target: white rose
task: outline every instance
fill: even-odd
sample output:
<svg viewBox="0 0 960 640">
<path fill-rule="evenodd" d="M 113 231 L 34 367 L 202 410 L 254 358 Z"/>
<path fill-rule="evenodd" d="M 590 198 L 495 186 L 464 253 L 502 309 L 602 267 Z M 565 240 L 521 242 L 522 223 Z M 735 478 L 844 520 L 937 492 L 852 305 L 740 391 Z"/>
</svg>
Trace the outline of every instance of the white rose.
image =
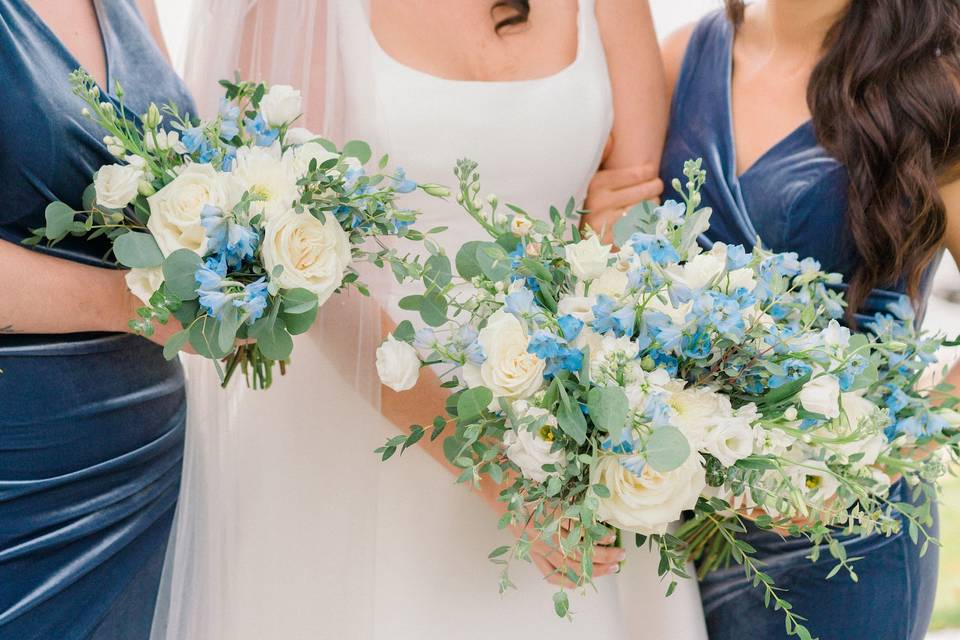
<svg viewBox="0 0 960 640">
<path fill-rule="evenodd" d="M 316 294 L 321 305 L 325 303 L 342 282 L 345 272 L 351 261 L 351 250 L 348 237 L 332 215 L 326 215 L 323 223 L 308 213 L 298 213 L 290 208 L 285 213 L 269 218 L 265 228 L 262 254 L 267 273 L 272 274 L 276 266 L 282 266 L 282 273 L 272 280 L 282 289 L 303 288 Z"/>
<path fill-rule="evenodd" d="M 626 272 L 619 270 L 615 266 L 607 269 L 590 284 L 590 293 L 593 295 L 606 295 L 616 300 L 618 300 L 625 295 L 628 287 L 628 277 Z"/>
<path fill-rule="evenodd" d="M 544 482 L 551 473 L 541 469 L 545 465 L 553 465 L 558 469 L 566 462 L 563 449 L 551 452 L 554 442 L 552 427 L 556 427 L 556 420 L 543 409 L 535 407 L 527 409 L 525 417 L 536 420 L 548 416 L 542 427 L 531 430 L 524 426 L 518 426 L 505 432 L 503 438 L 506 456 L 519 467 L 523 476 L 537 482 Z"/>
<path fill-rule="evenodd" d="M 741 418 L 723 418 L 707 429 L 704 440 L 704 449 L 719 460 L 723 465 L 728 467 L 740 460 L 749 456 L 753 453 L 754 433 L 748 421 Z"/>
<path fill-rule="evenodd" d="M 584 296 L 567 296 L 558 301 L 558 310 L 557 312 L 559 316 L 570 315 L 580 320 L 586 324 L 592 322 L 595 318 L 592 308 L 596 305 L 597 301 L 596 296 L 582 297 Z"/>
<path fill-rule="evenodd" d="M 523 237 L 527 235 L 532 230 L 533 224 L 528 217 L 518 214 L 511 220 L 511 231 L 518 236 Z"/>
<path fill-rule="evenodd" d="M 188 164 L 175 179 L 147 199 L 150 206 L 151 214 L 147 225 L 165 256 L 184 248 L 203 256 L 206 249 L 206 234 L 201 222 L 201 213 L 205 204 L 227 210 L 232 207 L 233 201 L 227 180 L 209 164 Z"/>
<path fill-rule="evenodd" d="M 298 176 L 304 176 L 308 171 L 311 161 L 315 159 L 318 165 L 328 160 L 339 158 L 338 154 L 329 151 L 320 144 L 316 142 L 308 142 L 300 146 L 288 150 L 284 156 Z"/>
<path fill-rule="evenodd" d="M 101 167 L 98 171 L 94 181 L 97 205 L 107 209 L 122 209 L 129 205 L 138 193 L 139 182 L 143 176 L 142 169 L 129 165 L 114 164 Z"/>
<path fill-rule="evenodd" d="M 804 385 L 799 394 L 799 399 L 803 408 L 810 412 L 823 415 L 829 419 L 837 419 L 840 415 L 840 408 L 839 404 L 840 388 L 839 381 L 835 376 L 824 374 L 813 378 Z"/>
<path fill-rule="evenodd" d="M 291 122 L 301 115 L 302 101 L 300 91 L 288 85 L 273 85 L 260 102 L 261 113 L 269 125 L 277 127 Z"/>
<path fill-rule="evenodd" d="M 665 269 L 671 280 L 692 290 L 702 289 L 706 287 L 725 271 L 725 261 L 719 257 L 705 252 L 696 256 L 683 265 L 671 265 Z"/>
<path fill-rule="evenodd" d="M 157 290 L 164 281 L 163 273 L 161 267 L 145 268 L 135 268 L 128 271 L 125 275 L 125 281 L 129 290 L 146 305 L 149 305 L 149 299 Z"/>
<path fill-rule="evenodd" d="M 264 200 L 256 203 L 250 208 L 256 213 L 262 212 L 268 217 L 275 214 L 281 214 L 289 210 L 300 194 L 297 183 L 300 176 L 290 160 L 290 156 L 283 157 L 279 143 L 275 143 L 269 147 L 242 147 L 238 149 L 232 175 L 240 192 L 247 191 L 258 195 Z"/>
<path fill-rule="evenodd" d="M 574 275 L 581 280 L 591 280 L 597 278 L 606 271 L 611 253 L 611 245 L 602 245 L 598 236 L 593 236 L 587 239 L 565 247 L 566 259 L 569 264 Z"/>
<path fill-rule="evenodd" d="M 525 328 L 515 316 L 499 310 L 489 318 L 486 326 L 479 333 L 478 340 L 486 356 L 485 362 L 480 366 L 469 363 L 464 367 L 463 376 L 469 388 L 484 386 L 491 390 L 495 398 L 503 397 L 513 400 L 523 399 L 529 397 L 542 387 L 545 362 L 538 357 L 528 352 L 529 339 Z"/>
<path fill-rule="evenodd" d="M 662 534 L 666 532 L 668 524 L 678 519 L 684 510 L 692 509 L 706 486 L 705 473 L 699 455 L 691 454 L 685 463 L 672 471 L 662 474 L 645 465 L 638 475 L 621 465 L 622 456 L 603 455 L 591 471 L 591 484 L 604 484 L 610 492 L 610 497 L 601 499 L 597 514 L 598 518 L 620 529 L 645 535 Z"/>
<path fill-rule="evenodd" d="M 305 128 L 299 127 L 292 127 L 288 129 L 284 140 L 287 145 L 301 145 L 322 137 Z"/>
<path fill-rule="evenodd" d="M 418 380 L 421 362 L 415 349 L 405 342 L 399 341 L 391 334 L 386 341 L 381 344 L 376 353 L 376 365 L 379 376 L 382 383 L 395 391 L 400 392 L 408 390 L 414 387 Z"/>
</svg>

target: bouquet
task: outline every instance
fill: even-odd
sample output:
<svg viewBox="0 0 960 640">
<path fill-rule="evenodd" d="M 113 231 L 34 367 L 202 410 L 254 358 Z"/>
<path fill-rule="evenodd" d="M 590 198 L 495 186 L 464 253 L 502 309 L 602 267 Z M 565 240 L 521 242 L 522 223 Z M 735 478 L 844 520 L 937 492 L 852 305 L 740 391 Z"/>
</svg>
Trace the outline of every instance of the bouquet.
<svg viewBox="0 0 960 640">
<path fill-rule="evenodd" d="M 130 290 L 144 302 L 130 328 L 143 335 L 152 335 L 155 323 L 175 318 L 185 327 L 166 341 L 164 355 L 170 360 L 187 345 L 214 362 L 225 386 L 238 367 L 253 388 L 269 388 L 276 363 L 282 373 L 293 349 L 292 335 L 307 332 L 331 294 L 352 287 L 367 293 L 355 267 L 363 261 L 404 273 L 406 261 L 379 239 L 387 235 L 422 240 L 422 234 L 411 228 L 417 213 L 398 207 L 397 196 L 418 189 L 443 196 L 443 188 L 411 182 L 399 168 L 393 176 L 367 174 L 364 167 L 372 155 L 368 144 L 351 140 L 342 149 L 302 128 L 291 127 L 302 111 L 299 92 L 288 86 L 222 81 L 225 92 L 217 117 L 202 122 L 180 113 L 176 105 L 151 105 L 140 118 L 132 117 L 124 106 L 122 85 L 115 86 L 120 108 L 102 99 L 95 83 L 84 70 L 70 75 L 74 92 L 87 104 L 84 113 L 106 131 L 104 142 L 118 162 L 100 168 L 83 196 L 83 211 L 76 211 L 60 201 L 45 209 L 45 228 L 37 229 L 27 243 L 55 243 L 69 235 L 109 238 L 116 263 L 130 269 L 126 277 Z"/>
<path fill-rule="evenodd" d="M 564 570 L 569 581 L 581 586 L 592 583 L 592 547 L 615 532 L 660 550 L 660 575 L 686 576 L 686 561 L 697 558 L 703 571 L 739 562 L 770 605 L 783 610 L 790 633 L 809 638 L 803 622 L 740 537 L 748 518 L 761 528 L 809 537 L 813 555 L 827 547 L 841 569 L 854 572 L 855 562 L 833 538 L 839 533 L 892 534 L 907 525 L 912 540 L 927 543 L 936 483 L 956 456 L 960 419 L 944 387 L 921 391 L 915 385 L 943 340 L 917 334 L 906 302 L 870 323 L 871 334 L 852 333 L 839 322 L 845 312 L 837 275 L 825 273 L 813 259 L 718 243 L 704 252 L 697 240 L 709 227 L 710 209 L 701 208 L 699 191 L 706 178 L 699 161 L 685 164 L 685 182 L 673 181 L 681 200 L 633 208 L 614 228 L 619 253 L 593 236 L 585 237 L 554 208 L 549 222 L 533 219 L 516 206 L 501 212 L 495 199 L 482 202 L 475 162 L 458 162 L 459 202 L 491 239 L 463 244 L 453 262 L 438 249 L 429 259 L 424 293 L 401 300 L 402 308 L 420 311 L 424 328 L 402 322 L 379 350 L 377 363 L 383 383 L 399 391 L 412 387 L 422 366 L 436 367 L 452 392 L 443 416 L 388 440 L 378 451 L 385 460 L 424 437 L 441 438 L 449 462 L 463 470 L 458 481 L 476 483 L 484 476 L 503 487 L 500 498 L 508 508 L 499 525 L 517 525 L 525 531 L 514 545 L 493 550 L 489 558 L 503 566 L 500 591 L 512 587 L 507 570 L 514 559 L 528 560 L 531 543 L 538 537 L 553 544 L 579 571 Z M 902 475 L 914 494 L 909 502 L 890 500 L 888 490 L 896 475 Z M 553 599 L 557 614 L 568 615 L 568 596 L 562 588 Z M 687 516 L 677 532 L 667 527 Z M 570 201 L 565 217 L 577 219 Z"/>
</svg>

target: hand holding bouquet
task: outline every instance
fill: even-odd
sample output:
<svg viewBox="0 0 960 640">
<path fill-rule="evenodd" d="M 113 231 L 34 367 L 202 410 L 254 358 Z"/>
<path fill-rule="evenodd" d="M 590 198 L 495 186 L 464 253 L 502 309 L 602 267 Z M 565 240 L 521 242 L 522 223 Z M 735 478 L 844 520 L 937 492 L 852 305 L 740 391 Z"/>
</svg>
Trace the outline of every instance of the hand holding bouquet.
<svg viewBox="0 0 960 640">
<path fill-rule="evenodd" d="M 405 273 L 405 259 L 378 240 L 385 235 L 417 240 L 423 236 L 410 227 L 417 214 L 398 207 L 397 196 L 418 189 L 442 196 L 440 187 L 414 184 L 399 170 L 392 176 L 368 174 L 364 168 L 372 153 L 364 142 L 350 141 L 341 149 L 308 131 L 290 126 L 301 113 L 299 92 L 290 87 L 222 81 L 226 93 L 216 118 L 199 122 L 170 104 L 161 109 L 154 104 L 138 119 L 124 109 L 122 86 L 116 85 L 120 108 L 100 99 L 99 89 L 87 73 L 79 69 L 70 76 L 74 91 L 88 104 L 84 112 L 108 133 L 103 140 L 118 162 L 100 168 L 84 195 L 84 211 L 75 211 L 60 201 L 46 208 L 46 225 L 27 241 L 54 243 L 69 235 L 109 238 L 117 263 L 128 268 L 127 285 L 144 303 L 130 327 L 144 335 L 152 335 L 155 321 L 164 325 L 173 317 L 184 327 L 167 340 L 163 353 L 170 359 L 188 344 L 199 354 L 214 361 L 225 385 L 239 367 L 253 388 L 269 387 L 275 363 L 283 368 L 293 349 L 292 335 L 307 331 L 332 293 L 351 287 L 367 293 L 355 268 L 361 261 L 390 266 L 398 273 Z"/>
<path fill-rule="evenodd" d="M 430 429 L 430 438 L 445 436 L 444 449 L 451 463 L 463 470 L 458 481 L 477 483 L 484 475 L 504 487 L 499 497 L 509 508 L 499 526 L 519 525 L 535 532 L 489 554 L 503 569 L 501 590 L 512 586 L 506 569 L 514 558 L 527 560 L 534 539 L 555 540 L 560 554 L 578 558 L 579 572 L 557 569 L 578 586 L 593 581 L 593 548 L 615 531 L 660 549 L 660 573 L 684 576 L 687 559 L 698 558 L 704 570 L 739 562 L 771 605 L 784 610 L 788 630 L 804 638 L 810 634 L 739 536 L 744 530 L 740 514 L 749 514 L 761 528 L 788 530 L 832 551 L 840 569 L 854 570 L 834 533 L 891 534 L 906 525 L 914 541 L 924 534 L 937 481 L 956 452 L 959 421 L 951 400 L 937 407 L 915 385 L 942 341 L 917 334 L 905 304 L 874 320 L 871 334 L 853 334 L 839 322 L 845 312 L 837 275 L 824 273 L 815 260 L 718 243 L 704 252 L 697 240 L 709 227 L 710 210 L 701 208 L 699 190 L 706 178 L 697 161 L 685 165 L 685 183 L 673 182 L 683 201 L 636 207 L 615 226 L 618 253 L 595 237 L 585 237 L 554 208 L 549 222 L 533 219 L 514 206 L 506 214 L 481 200 L 475 162 L 459 162 L 460 203 L 491 239 L 464 244 L 455 257 L 456 278 L 449 258 L 437 250 L 426 262 L 424 293 L 401 300 L 402 308 L 421 312 L 423 329 L 404 321 L 377 353 L 382 382 L 400 391 L 414 386 L 420 366 L 438 367 L 454 392 Z M 415 424 L 409 434 L 393 437 L 378 451 L 385 460 L 425 436 L 428 428 Z M 922 499 L 906 503 L 887 498 L 892 474 L 902 475 Z M 553 601 L 558 615 L 568 614 L 568 595 L 561 589 Z M 673 535 L 667 527 L 687 515 L 688 521 Z M 575 219 L 571 201 L 565 216 Z M 561 523 L 573 523 L 561 536 Z"/>
</svg>

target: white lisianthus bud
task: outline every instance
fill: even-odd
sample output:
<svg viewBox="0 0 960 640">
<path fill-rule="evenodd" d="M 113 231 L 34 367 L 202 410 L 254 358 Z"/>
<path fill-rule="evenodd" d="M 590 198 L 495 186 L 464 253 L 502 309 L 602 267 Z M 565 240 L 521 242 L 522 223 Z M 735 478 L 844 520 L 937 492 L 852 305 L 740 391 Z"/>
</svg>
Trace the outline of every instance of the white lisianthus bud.
<svg viewBox="0 0 960 640">
<path fill-rule="evenodd" d="M 418 380 L 421 363 L 416 350 L 410 345 L 397 339 L 391 334 L 385 342 L 376 351 L 376 367 L 382 383 L 395 391 L 400 392 L 408 390 L 415 386 Z"/>
<path fill-rule="evenodd" d="M 824 374 L 813 378 L 804 385 L 799 394 L 799 399 L 803 408 L 810 412 L 823 415 L 829 419 L 834 419 L 840 417 L 840 408 L 839 404 L 840 390 L 839 380 L 834 375 Z"/>
<path fill-rule="evenodd" d="M 487 197 L 487 201 L 489 205 L 493 208 L 496 208 L 498 204 L 498 199 L 496 195 L 494 194 L 489 194 Z"/>
<path fill-rule="evenodd" d="M 442 185 L 432 184 L 421 184 L 420 187 L 425 193 L 434 197 L 445 198 L 450 197 L 450 190 Z M 458 195 L 457 202 L 462 204 L 462 197 Z"/>
<path fill-rule="evenodd" d="M 481 199 L 479 198 L 474 198 L 473 202 L 472 203 L 473 207 L 475 210 L 479 210 L 483 208 L 483 203 Z"/>
<path fill-rule="evenodd" d="M 153 195 L 156 191 L 152 184 L 146 180 L 141 180 L 138 185 L 138 191 L 142 196 L 147 197 Z"/>
<path fill-rule="evenodd" d="M 511 231 L 518 236 L 523 237 L 529 233 L 533 226 L 531 221 L 525 216 L 518 214 L 511 220 Z"/>
<path fill-rule="evenodd" d="M 143 173 L 140 168 L 129 165 L 114 164 L 102 167 L 98 172 L 94 181 L 97 204 L 101 207 L 109 209 L 124 209 L 136 196 Z"/>
<path fill-rule="evenodd" d="M 146 305 L 149 305 L 149 299 L 157 290 L 164 281 L 163 271 L 159 266 L 154 268 L 144 269 L 137 268 L 129 270 L 125 275 L 125 281 L 129 290 Z"/>
<path fill-rule="evenodd" d="M 263 116 L 269 125 L 276 127 L 288 124 L 301 115 L 302 100 L 300 91 L 288 85 L 273 85 L 260 102 L 260 109 Z"/>
<path fill-rule="evenodd" d="M 494 217 L 494 223 L 499 226 L 503 225 L 507 223 L 507 216 L 501 213 L 497 213 Z"/>
<path fill-rule="evenodd" d="M 162 116 L 159 109 L 155 103 L 150 103 L 147 112 L 142 116 L 143 124 L 146 129 L 158 129 L 162 121 Z"/>
<path fill-rule="evenodd" d="M 92 115 L 89 109 L 90 108 L 84 107 L 81 111 L 81 115 L 88 118 Z"/>
<path fill-rule="evenodd" d="M 569 245 L 565 248 L 567 261 L 570 265 L 574 275 L 581 280 L 592 280 L 599 277 L 606 271 L 611 253 L 611 245 L 602 245 L 598 236 L 592 236 L 588 239 Z"/>
<path fill-rule="evenodd" d="M 795 406 L 789 406 L 784 412 L 784 418 L 788 421 L 796 421 L 798 417 L 798 411 Z"/>
</svg>

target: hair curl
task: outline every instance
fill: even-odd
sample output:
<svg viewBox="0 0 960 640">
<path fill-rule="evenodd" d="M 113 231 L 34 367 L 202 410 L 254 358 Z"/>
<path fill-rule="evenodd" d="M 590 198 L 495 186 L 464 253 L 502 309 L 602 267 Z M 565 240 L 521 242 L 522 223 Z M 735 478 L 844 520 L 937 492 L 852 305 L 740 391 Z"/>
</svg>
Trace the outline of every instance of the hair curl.
<svg viewBox="0 0 960 640">
<path fill-rule="evenodd" d="M 847 168 L 850 178 L 847 224 L 860 260 L 847 294 L 849 317 L 862 306 L 873 288 L 905 281 L 909 296 L 918 302 L 921 277 L 941 247 L 946 227 L 946 208 L 939 194 L 942 179 L 956 174 L 960 161 L 960 4 L 955 0 L 851 0 L 848 9 L 826 35 L 821 58 L 810 76 L 807 99 L 818 141 Z M 728 16 L 736 26 L 743 22 L 745 6 L 743 0 L 726 0 Z"/>
</svg>

